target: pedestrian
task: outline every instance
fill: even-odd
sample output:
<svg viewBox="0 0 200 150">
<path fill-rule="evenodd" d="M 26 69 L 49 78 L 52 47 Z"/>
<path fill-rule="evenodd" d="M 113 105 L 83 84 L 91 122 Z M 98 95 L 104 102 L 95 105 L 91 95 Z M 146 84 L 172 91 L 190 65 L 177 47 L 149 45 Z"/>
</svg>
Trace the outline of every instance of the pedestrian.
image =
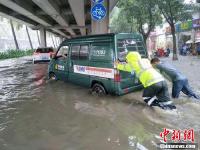
<svg viewBox="0 0 200 150">
<path fill-rule="evenodd" d="M 137 78 L 138 78 L 144 87 L 143 96 L 143 100 L 150 106 L 157 106 L 163 109 L 176 109 L 176 107 L 170 99 L 170 98 L 166 81 L 165 81 L 163 76 L 153 68 L 148 59 L 142 59 L 140 54 L 137 52 L 129 52 L 127 56 L 126 57 L 126 63 L 123 63 L 123 64 L 117 61 L 116 64 L 118 70 L 126 71 L 131 73 L 135 73 Z"/>
<path fill-rule="evenodd" d="M 171 51 L 168 45 L 166 51 L 166 56 L 168 57 L 169 56 Z"/>
<path fill-rule="evenodd" d="M 168 56 L 169 55 L 171 50 L 170 49 L 168 46 L 167 51 Z"/>
<path fill-rule="evenodd" d="M 182 55 L 184 55 L 182 53 L 183 49 L 181 48 L 184 46 L 180 46 L 179 49 L 179 54 Z"/>
<path fill-rule="evenodd" d="M 182 55 L 185 56 L 187 55 L 187 45 L 185 43 L 182 48 Z"/>
<path fill-rule="evenodd" d="M 188 80 L 185 75 L 180 72 L 180 71 L 170 64 L 165 62 L 161 62 L 159 58 L 154 58 L 151 60 L 151 64 L 161 72 L 161 74 L 162 74 L 173 83 L 172 90 L 172 97 L 175 98 L 179 98 L 180 93 L 181 91 L 188 96 L 191 97 L 198 99 L 199 99 L 199 96 L 198 96 L 194 93 L 189 85 Z"/>
<path fill-rule="evenodd" d="M 197 43 L 197 55 L 200 55 L 200 43 Z"/>
</svg>

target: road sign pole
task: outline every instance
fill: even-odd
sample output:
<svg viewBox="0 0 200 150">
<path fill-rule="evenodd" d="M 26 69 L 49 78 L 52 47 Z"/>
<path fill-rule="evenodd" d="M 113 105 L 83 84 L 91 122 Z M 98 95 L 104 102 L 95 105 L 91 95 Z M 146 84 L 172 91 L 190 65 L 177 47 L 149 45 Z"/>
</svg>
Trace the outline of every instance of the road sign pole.
<svg viewBox="0 0 200 150">
<path fill-rule="evenodd" d="M 91 27 L 92 33 L 90 34 L 99 34 L 108 33 L 109 19 L 109 0 L 105 0 L 101 1 L 103 2 L 97 0 L 98 2 L 102 2 L 101 3 L 99 3 L 93 2 L 96 0 L 92 1 L 91 8 L 95 8 L 96 4 L 97 5 L 96 9 L 91 9 L 91 17 L 92 18 L 91 21 L 92 21 L 91 23 Z M 99 10 L 99 12 L 97 16 L 95 16 L 95 14 L 96 13 L 95 10 Z M 104 12 L 106 10 L 105 14 L 106 12 L 106 14 L 107 15 L 103 16 Z M 102 5 L 104 7 L 103 9 L 100 5 Z M 104 10 L 104 8 L 106 9 Z M 92 15 L 94 15 L 93 17 Z M 93 14 L 92 13 L 94 13 L 94 14 Z"/>
</svg>

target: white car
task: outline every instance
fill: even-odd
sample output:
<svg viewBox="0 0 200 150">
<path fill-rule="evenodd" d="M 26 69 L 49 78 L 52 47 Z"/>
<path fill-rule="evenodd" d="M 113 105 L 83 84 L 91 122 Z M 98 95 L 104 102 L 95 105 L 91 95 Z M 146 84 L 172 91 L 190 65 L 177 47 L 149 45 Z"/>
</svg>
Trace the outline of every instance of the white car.
<svg viewBox="0 0 200 150">
<path fill-rule="evenodd" d="M 42 62 L 49 62 L 50 60 L 51 55 L 55 54 L 54 53 L 54 51 L 52 47 L 48 47 L 44 48 L 37 48 L 33 54 L 33 63 Z"/>
</svg>

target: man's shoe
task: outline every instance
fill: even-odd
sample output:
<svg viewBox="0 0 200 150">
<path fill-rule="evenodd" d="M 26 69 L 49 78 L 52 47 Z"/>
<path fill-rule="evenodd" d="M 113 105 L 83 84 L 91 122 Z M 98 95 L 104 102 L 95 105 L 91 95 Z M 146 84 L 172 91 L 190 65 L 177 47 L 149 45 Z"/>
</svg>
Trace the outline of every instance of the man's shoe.
<svg viewBox="0 0 200 150">
<path fill-rule="evenodd" d="M 176 106 L 171 104 L 172 105 L 166 105 L 162 107 L 166 110 L 171 110 L 176 109 Z"/>
<path fill-rule="evenodd" d="M 154 100 L 150 106 L 160 106 L 160 105 L 158 100 Z"/>
<path fill-rule="evenodd" d="M 160 107 L 162 109 L 164 109 L 164 107 L 160 104 L 158 100 L 156 100 L 150 105 L 151 107 L 155 106 Z"/>
<path fill-rule="evenodd" d="M 196 95 L 193 96 L 193 97 L 199 100 L 200 100 L 200 96 Z"/>
<path fill-rule="evenodd" d="M 200 101 L 200 99 L 196 97 L 196 98 L 193 96 L 188 99 L 192 102 L 199 103 Z"/>
</svg>

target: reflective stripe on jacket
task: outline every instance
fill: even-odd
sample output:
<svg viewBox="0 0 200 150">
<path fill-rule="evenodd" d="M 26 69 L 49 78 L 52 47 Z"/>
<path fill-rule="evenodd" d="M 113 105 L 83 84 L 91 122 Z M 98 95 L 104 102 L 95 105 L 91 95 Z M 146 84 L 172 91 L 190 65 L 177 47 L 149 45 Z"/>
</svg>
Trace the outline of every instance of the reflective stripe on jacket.
<svg viewBox="0 0 200 150">
<path fill-rule="evenodd" d="M 129 53 L 126 58 L 128 63 L 124 64 L 119 64 L 117 65 L 117 69 L 129 72 L 132 72 L 134 69 L 134 73 L 135 71 L 137 77 L 138 77 L 140 81 L 143 85 L 145 87 L 151 86 L 151 85 L 159 82 L 164 80 L 163 76 L 153 68 L 148 59 L 141 59 L 141 57 L 139 53 L 137 52 L 129 52 Z"/>
</svg>

